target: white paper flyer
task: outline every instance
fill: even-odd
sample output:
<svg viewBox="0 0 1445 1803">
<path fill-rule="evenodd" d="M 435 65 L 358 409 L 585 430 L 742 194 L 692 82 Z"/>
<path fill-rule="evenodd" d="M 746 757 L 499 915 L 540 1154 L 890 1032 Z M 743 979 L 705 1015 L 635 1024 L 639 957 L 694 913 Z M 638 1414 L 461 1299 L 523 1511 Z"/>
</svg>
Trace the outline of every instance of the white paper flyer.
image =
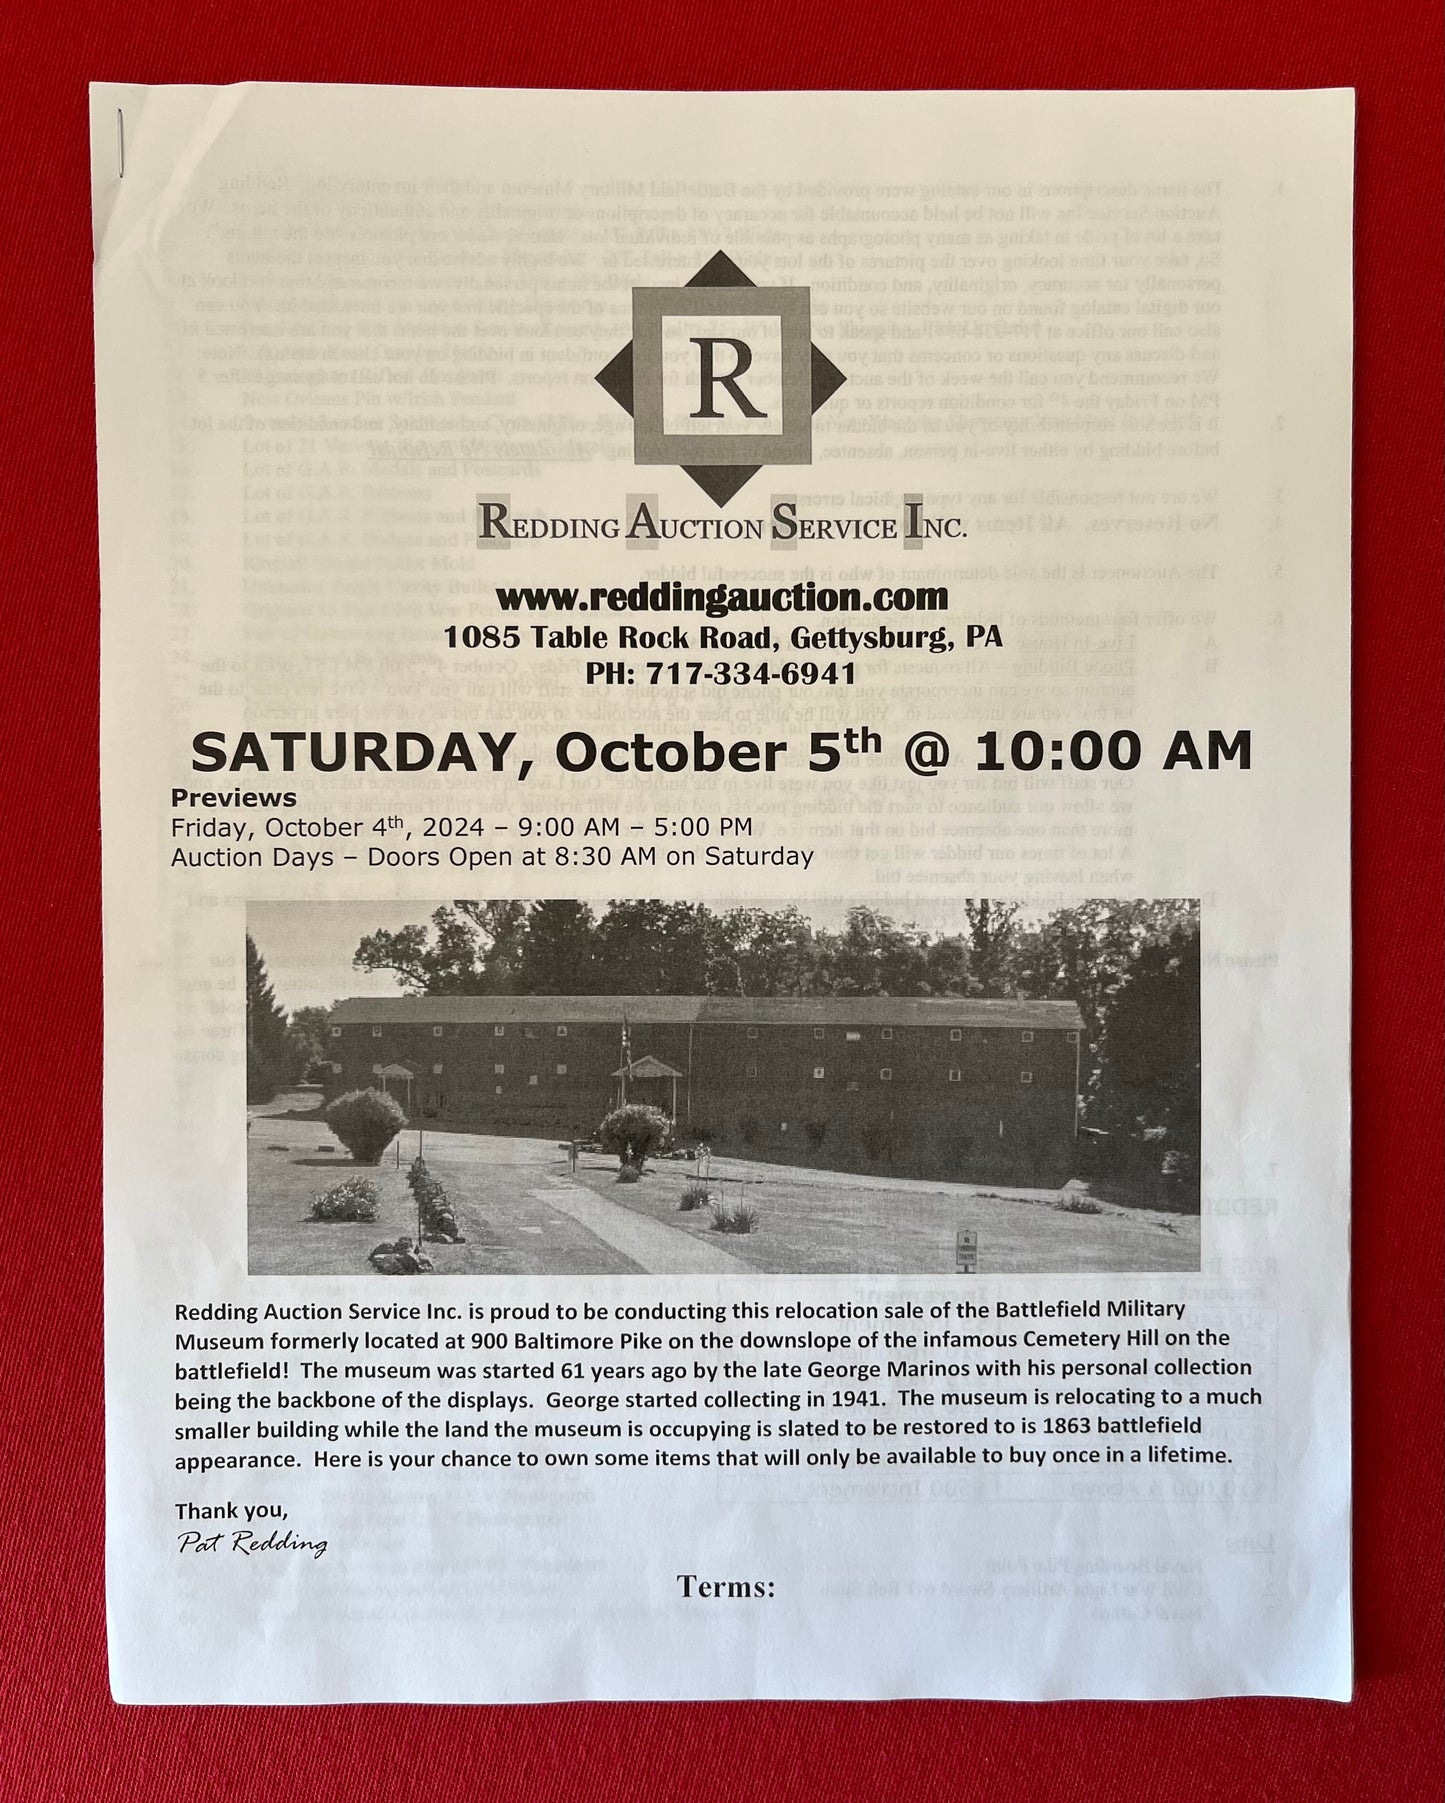
<svg viewBox="0 0 1445 1803">
<path fill-rule="evenodd" d="M 1347 93 L 713 94 L 100 85 L 91 90 L 103 653 L 108 1581 L 113 1692 L 135 1703 L 744 1698 L 1349 1696 L 1349 563 L 1353 98 Z"/>
</svg>

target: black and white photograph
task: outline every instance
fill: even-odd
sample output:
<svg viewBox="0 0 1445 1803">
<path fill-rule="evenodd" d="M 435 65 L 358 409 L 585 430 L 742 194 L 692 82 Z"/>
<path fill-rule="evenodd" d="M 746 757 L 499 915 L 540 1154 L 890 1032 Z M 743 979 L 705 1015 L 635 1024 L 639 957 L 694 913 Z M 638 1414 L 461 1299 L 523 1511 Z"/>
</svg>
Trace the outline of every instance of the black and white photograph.
<svg viewBox="0 0 1445 1803">
<path fill-rule="evenodd" d="M 722 907 L 667 901 L 250 902 L 245 946 L 249 1269 L 253 1275 L 954 1274 L 1188 1272 L 1201 1268 L 1200 917 L 1196 899 L 1091 899 L 1047 910 L 987 898 L 936 904 L 926 922 L 844 902 Z"/>
</svg>

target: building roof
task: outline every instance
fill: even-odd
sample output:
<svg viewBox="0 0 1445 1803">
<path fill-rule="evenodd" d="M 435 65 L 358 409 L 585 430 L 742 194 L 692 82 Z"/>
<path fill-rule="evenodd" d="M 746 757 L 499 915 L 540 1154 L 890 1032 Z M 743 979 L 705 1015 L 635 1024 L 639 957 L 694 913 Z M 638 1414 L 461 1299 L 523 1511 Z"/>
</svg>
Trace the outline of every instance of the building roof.
<svg viewBox="0 0 1445 1803">
<path fill-rule="evenodd" d="M 625 1077 L 642 1080 L 657 1079 L 680 1079 L 684 1077 L 684 1073 L 649 1054 L 610 1073 L 615 1077 Z"/>
<path fill-rule="evenodd" d="M 754 998 L 670 995 L 666 996 L 506 996 L 354 997 L 337 1002 L 330 1016 L 331 1024 L 422 1025 L 472 1024 L 507 1025 L 615 1023 L 662 1024 L 831 1025 L 843 1027 L 920 1026 L 1078 1030 L 1084 1024 L 1075 1002 L 951 997 L 901 998 L 882 996 Z"/>
</svg>

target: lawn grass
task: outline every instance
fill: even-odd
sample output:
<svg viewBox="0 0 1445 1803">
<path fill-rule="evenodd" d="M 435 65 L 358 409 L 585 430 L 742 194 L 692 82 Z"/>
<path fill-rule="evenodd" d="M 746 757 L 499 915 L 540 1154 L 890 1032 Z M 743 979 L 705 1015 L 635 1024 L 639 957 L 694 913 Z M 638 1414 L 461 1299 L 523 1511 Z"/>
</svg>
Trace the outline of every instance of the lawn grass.
<svg viewBox="0 0 1445 1803">
<path fill-rule="evenodd" d="M 1099 1213 L 1067 1212 L 1058 1192 L 893 1179 L 718 1157 L 704 1181 L 689 1160 L 654 1160 L 637 1184 L 618 1185 L 616 1159 L 583 1153 L 574 1179 L 611 1205 L 637 1213 L 770 1273 L 943 1273 L 956 1271 L 956 1237 L 962 1229 L 976 1234 L 979 1275 L 1186 1272 L 1200 1269 L 1200 1217 L 1098 1200 Z M 302 1095 L 291 1095 L 253 1113 L 249 1143 L 249 1267 L 253 1274 L 374 1274 L 367 1255 L 379 1243 L 416 1232 L 415 1208 L 405 1178 L 418 1141 L 414 1128 L 403 1131 L 399 1169 L 393 1148 L 376 1168 L 355 1165 Z M 569 1174 L 564 1153 L 548 1141 L 427 1131 L 425 1158 L 456 1206 L 466 1244 L 427 1246 L 439 1274 L 621 1274 L 637 1267 L 544 1199 L 547 1182 Z M 311 1195 L 360 1170 L 372 1178 L 382 1197 L 374 1223 L 317 1223 L 306 1217 Z M 756 1226 L 747 1234 L 717 1234 L 713 1206 L 681 1210 L 683 1191 L 702 1182 L 723 1207 L 755 1210 Z"/>
<path fill-rule="evenodd" d="M 1100 1202 L 1098 1214 L 1065 1211 L 1057 1192 L 915 1182 L 714 1158 L 707 1183 L 714 1198 L 728 1208 L 746 1205 L 759 1216 L 752 1233 L 727 1237 L 727 1250 L 764 1272 L 938 1273 L 955 1271 L 957 1233 L 968 1229 L 976 1234 L 978 1273 L 1196 1272 L 1200 1265 L 1200 1217 Z M 584 1154 L 576 1178 L 606 1199 L 693 1235 L 712 1236 L 713 1210 L 681 1210 L 682 1191 L 700 1181 L 690 1162 L 652 1161 L 639 1184 L 617 1185 L 615 1162 Z"/>
<path fill-rule="evenodd" d="M 252 1110 L 248 1146 L 248 1270 L 254 1275 L 351 1275 L 381 1278 L 368 1261 L 371 1250 L 383 1242 L 417 1234 L 416 1208 L 405 1177 L 418 1145 L 415 1129 L 405 1129 L 375 1167 L 357 1165 L 337 1142 L 305 1094 L 291 1093 Z M 437 1275 L 611 1275 L 635 1272 L 636 1266 L 564 1213 L 548 1206 L 535 1192 L 561 1158 L 549 1144 L 427 1132 L 424 1146 L 427 1166 L 448 1191 L 466 1240 L 459 1244 L 425 1243 Z M 377 1219 L 371 1223 L 317 1222 L 307 1216 L 312 1195 L 356 1173 L 368 1176 L 381 1194 Z"/>
<path fill-rule="evenodd" d="M 318 1117 L 314 1124 L 254 1115 L 248 1141 L 248 1266 L 253 1275 L 283 1274 L 310 1275 L 346 1273 L 374 1274 L 367 1257 L 377 1244 L 416 1232 L 416 1216 L 404 1169 L 396 1170 L 394 1154 L 388 1152 L 376 1167 L 356 1165 Z M 374 1222 L 317 1222 L 307 1216 L 312 1196 L 357 1173 L 369 1177 L 382 1197 Z"/>
</svg>

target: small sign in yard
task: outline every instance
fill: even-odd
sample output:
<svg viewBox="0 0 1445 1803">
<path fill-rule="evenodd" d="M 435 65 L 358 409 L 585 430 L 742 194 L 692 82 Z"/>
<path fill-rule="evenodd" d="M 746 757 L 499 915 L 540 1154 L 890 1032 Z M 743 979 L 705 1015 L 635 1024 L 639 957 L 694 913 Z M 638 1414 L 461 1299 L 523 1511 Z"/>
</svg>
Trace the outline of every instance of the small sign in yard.
<svg viewBox="0 0 1445 1803">
<path fill-rule="evenodd" d="M 958 1229 L 956 1236 L 956 1268 L 959 1273 L 976 1274 L 978 1267 L 977 1263 L 978 1241 L 977 1229 Z"/>
</svg>

